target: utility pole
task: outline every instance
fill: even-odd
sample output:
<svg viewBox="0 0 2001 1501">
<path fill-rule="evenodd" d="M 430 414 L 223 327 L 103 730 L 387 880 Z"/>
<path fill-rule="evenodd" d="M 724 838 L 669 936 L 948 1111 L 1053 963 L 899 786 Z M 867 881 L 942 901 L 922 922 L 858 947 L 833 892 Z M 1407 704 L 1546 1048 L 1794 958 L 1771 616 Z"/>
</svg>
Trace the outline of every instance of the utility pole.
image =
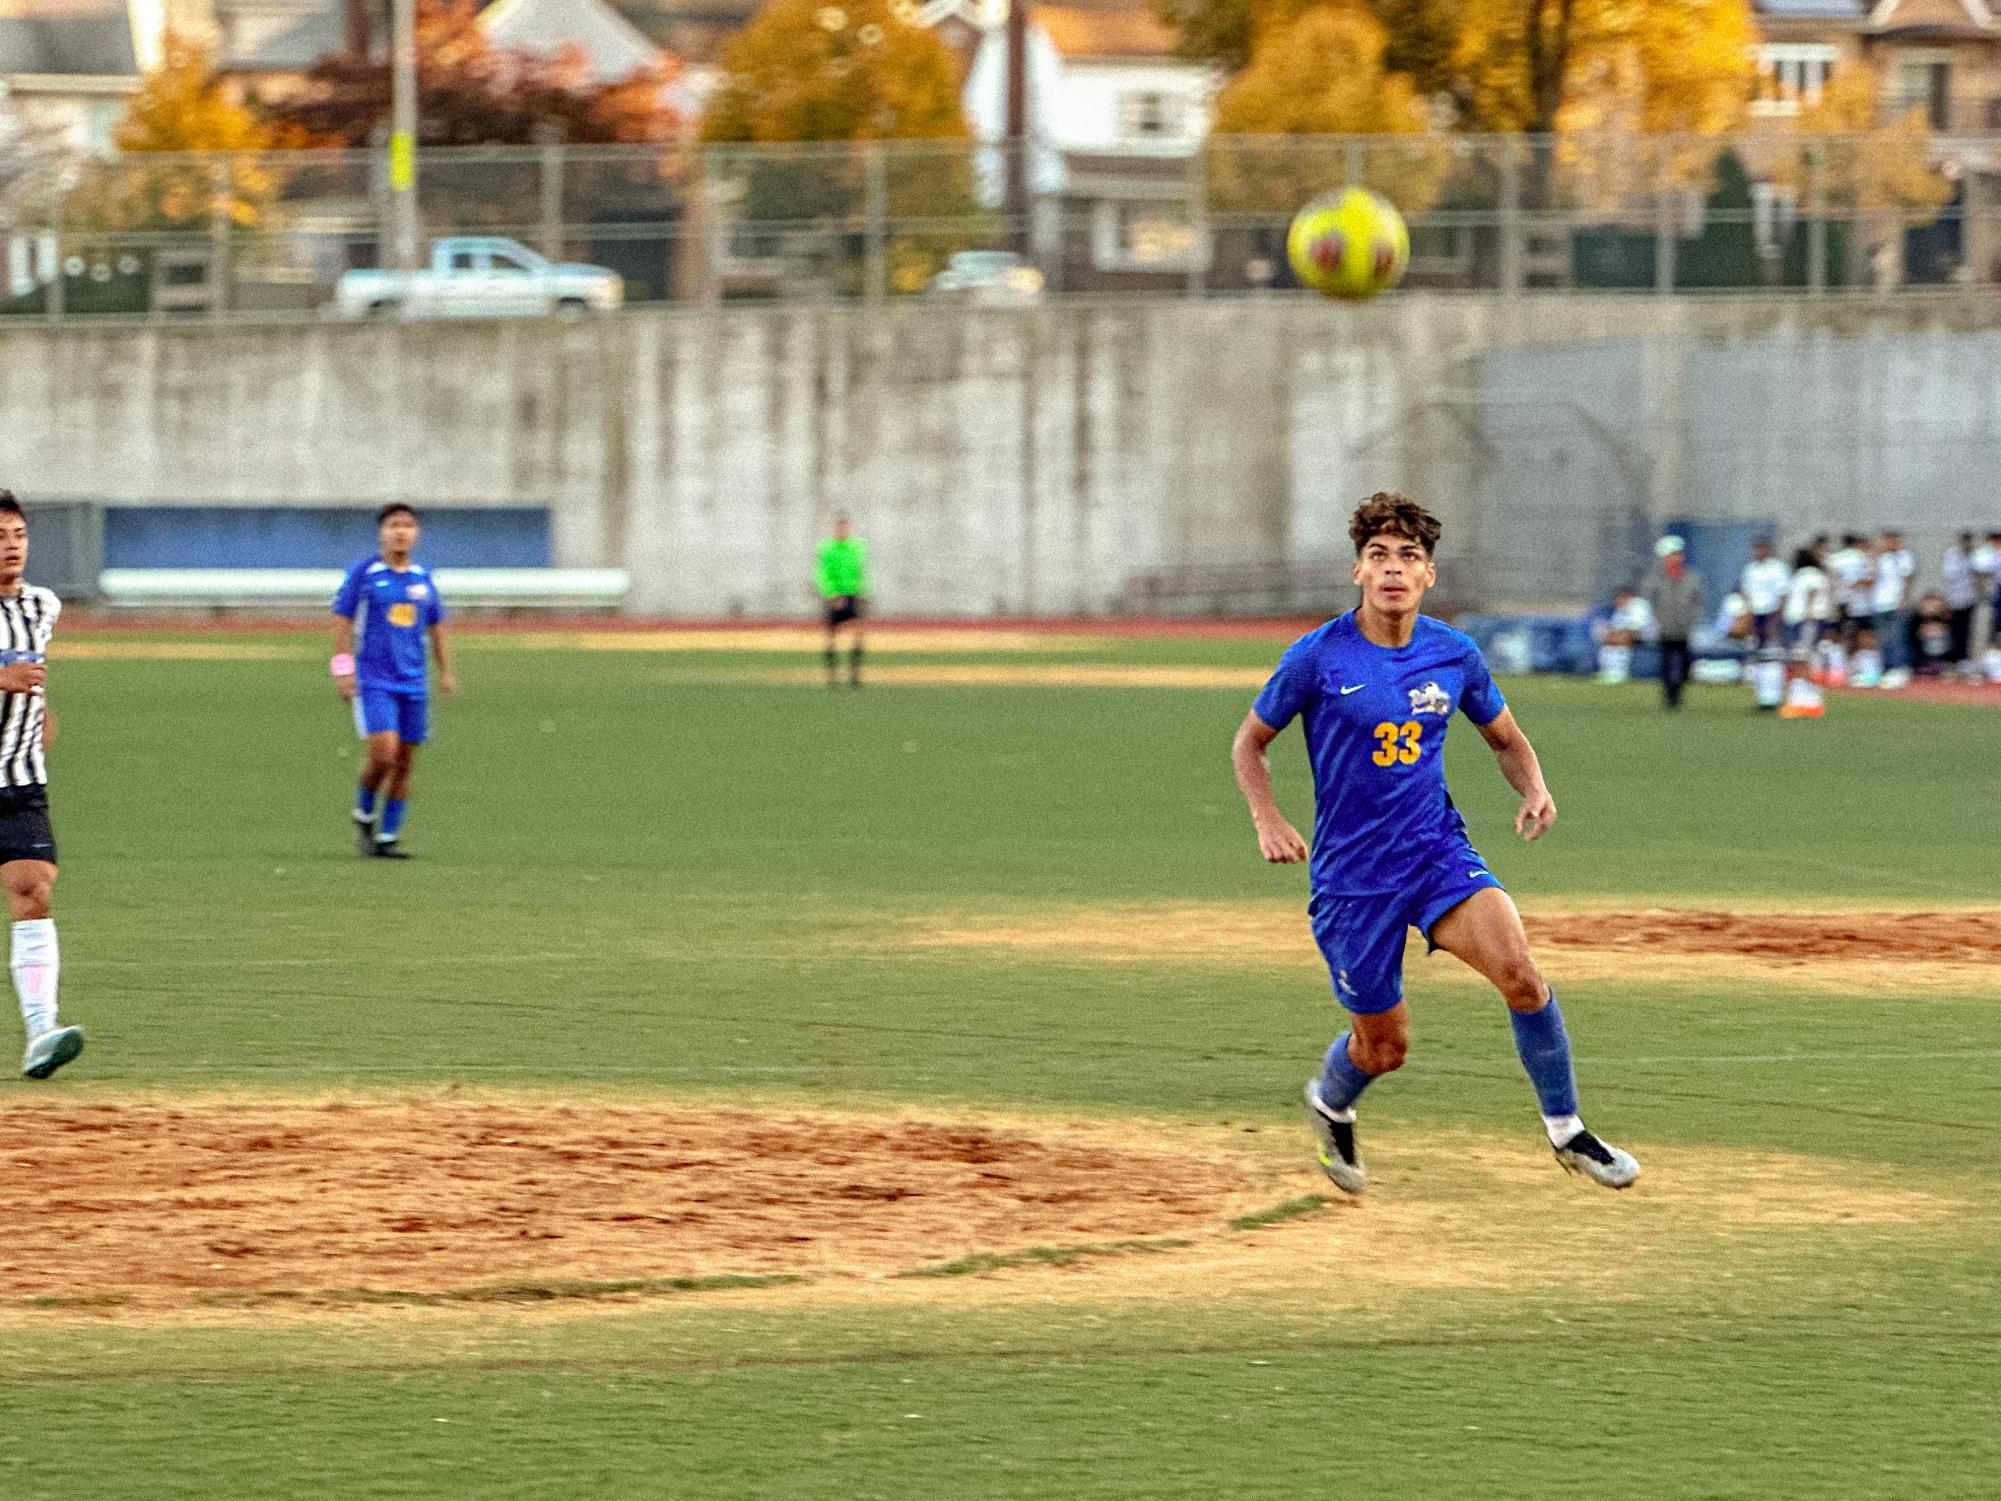
<svg viewBox="0 0 2001 1501">
<path fill-rule="evenodd" d="M 1006 24 L 1006 70 L 1004 212 L 1016 250 L 1025 257 L 1032 257 L 1032 236 L 1030 223 L 1028 93 L 1028 0 L 1009 0 Z"/>
<path fill-rule="evenodd" d="M 392 63 L 392 116 L 389 146 L 389 180 L 393 229 L 392 240 L 396 268 L 413 270 L 418 264 L 416 144 L 418 121 L 415 27 L 415 0 L 392 0 L 393 24 Z"/>
</svg>

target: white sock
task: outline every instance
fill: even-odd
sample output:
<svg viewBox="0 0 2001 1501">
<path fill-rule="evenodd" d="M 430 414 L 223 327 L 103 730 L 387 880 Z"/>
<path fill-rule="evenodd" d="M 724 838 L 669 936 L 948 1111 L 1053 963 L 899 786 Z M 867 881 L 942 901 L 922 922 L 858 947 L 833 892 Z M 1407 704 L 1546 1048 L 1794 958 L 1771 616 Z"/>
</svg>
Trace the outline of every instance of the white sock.
<svg viewBox="0 0 2001 1501">
<path fill-rule="evenodd" d="M 1355 1108 L 1351 1106 L 1340 1110 L 1325 1109 L 1323 1112 L 1326 1118 L 1337 1123 L 1353 1124 L 1356 1118 Z"/>
<path fill-rule="evenodd" d="M 1550 1140 L 1553 1146 L 1561 1147 L 1584 1129 L 1580 1116 L 1572 1114 L 1563 1116 L 1544 1116 L 1543 1120 Z"/>
<path fill-rule="evenodd" d="M 12 929 L 11 967 L 24 1024 L 31 1039 L 56 1026 L 59 971 L 59 955 L 56 928 L 52 918 L 14 922 Z"/>
</svg>

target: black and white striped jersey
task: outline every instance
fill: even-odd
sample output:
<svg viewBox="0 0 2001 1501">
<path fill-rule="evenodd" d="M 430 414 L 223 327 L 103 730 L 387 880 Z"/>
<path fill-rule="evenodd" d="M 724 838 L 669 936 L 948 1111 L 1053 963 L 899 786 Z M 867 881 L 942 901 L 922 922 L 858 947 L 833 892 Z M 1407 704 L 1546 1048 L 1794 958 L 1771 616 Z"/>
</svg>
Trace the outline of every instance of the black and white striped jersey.
<svg viewBox="0 0 2001 1501">
<path fill-rule="evenodd" d="M 39 690 L 31 693 L 0 693 L 0 789 L 45 785 L 47 780 L 43 748 L 45 697 Z M 62 605 L 56 596 L 46 589 L 24 584 L 17 595 L 0 595 L 0 666 L 43 661 Z"/>
</svg>

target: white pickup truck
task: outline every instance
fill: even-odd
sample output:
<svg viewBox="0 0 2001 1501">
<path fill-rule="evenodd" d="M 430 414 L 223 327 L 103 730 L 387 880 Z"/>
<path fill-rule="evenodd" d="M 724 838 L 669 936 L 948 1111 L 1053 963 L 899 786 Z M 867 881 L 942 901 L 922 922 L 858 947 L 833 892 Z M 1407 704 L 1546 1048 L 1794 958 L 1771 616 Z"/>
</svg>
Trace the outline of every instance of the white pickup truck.
<svg viewBox="0 0 2001 1501">
<path fill-rule="evenodd" d="M 337 283 L 335 305 L 341 316 L 472 317 L 531 316 L 562 312 L 612 311 L 622 304 L 623 278 L 607 268 L 577 264 L 555 264 L 511 239 L 486 236 L 440 237 L 433 243 L 431 268 L 417 271 L 354 270 L 344 274 Z"/>
</svg>

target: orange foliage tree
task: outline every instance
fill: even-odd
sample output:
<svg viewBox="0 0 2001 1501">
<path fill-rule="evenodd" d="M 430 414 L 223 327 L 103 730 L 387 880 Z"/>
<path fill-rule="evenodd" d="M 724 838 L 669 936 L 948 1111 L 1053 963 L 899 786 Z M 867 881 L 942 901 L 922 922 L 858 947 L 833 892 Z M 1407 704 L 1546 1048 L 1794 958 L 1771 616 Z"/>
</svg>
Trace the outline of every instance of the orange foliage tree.
<svg viewBox="0 0 2001 1501">
<path fill-rule="evenodd" d="M 848 240 L 866 208 L 866 177 L 860 154 L 803 143 L 906 142 L 884 154 L 883 203 L 887 218 L 972 221 L 982 217 L 974 192 L 970 129 L 961 103 L 959 62 L 933 30 L 913 23 L 909 5 L 884 0 L 769 0 L 724 52 L 725 78 L 704 112 L 703 137 L 711 145 L 761 148 L 717 153 L 719 168 L 738 185 L 738 215 L 750 225 L 787 226 L 776 234 L 799 244 Z M 886 245 L 893 285 L 913 291 L 951 251 L 969 242 L 967 231 L 927 229 L 891 235 Z"/>
</svg>

